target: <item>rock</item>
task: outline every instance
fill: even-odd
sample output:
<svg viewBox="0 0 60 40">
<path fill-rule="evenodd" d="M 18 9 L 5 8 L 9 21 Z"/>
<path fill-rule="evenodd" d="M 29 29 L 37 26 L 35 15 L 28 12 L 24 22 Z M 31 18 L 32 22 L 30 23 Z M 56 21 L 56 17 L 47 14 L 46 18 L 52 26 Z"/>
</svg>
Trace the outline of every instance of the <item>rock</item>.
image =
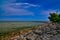
<svg viewBox="0 0 60 40">
<path fill-rule="evenodd" d="M 37 27 L 39 28 L 33 29 L 32 30 L 32 31 L 24 35 L 21 35 L 17 38 L 14 40 L 60 40 L 60 24 L 55 24 L 47 23 L 49 24 L 46 24 L 42 25 Z"/>
</svg>

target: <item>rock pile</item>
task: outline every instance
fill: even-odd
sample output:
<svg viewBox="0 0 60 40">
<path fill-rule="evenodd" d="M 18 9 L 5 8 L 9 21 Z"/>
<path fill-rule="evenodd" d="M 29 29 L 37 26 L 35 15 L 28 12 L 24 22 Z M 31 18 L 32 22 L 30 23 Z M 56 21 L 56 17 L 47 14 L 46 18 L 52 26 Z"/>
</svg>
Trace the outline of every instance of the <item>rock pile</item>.
<svg viewBox="0 0 60 40">
<path fill-rule="evenodd" d="M 60 40 L 60 24 L 49 24 L 51 23 L 40 26 L 38 28 L 31 30 L 33 31 L 25 35 L 24 34 L 22 39 L 25 40 Z M 20 38 L 19 40 L 21 40 Z"/>
</svg>

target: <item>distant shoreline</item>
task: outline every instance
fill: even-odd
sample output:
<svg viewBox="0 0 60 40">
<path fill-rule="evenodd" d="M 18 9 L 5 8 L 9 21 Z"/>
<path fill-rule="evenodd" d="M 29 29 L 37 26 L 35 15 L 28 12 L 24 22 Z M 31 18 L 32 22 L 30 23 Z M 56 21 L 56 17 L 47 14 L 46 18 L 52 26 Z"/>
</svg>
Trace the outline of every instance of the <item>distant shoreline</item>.
<svg viewBox="0 0 60 40">
<path fill-rule="evenodd" d="M 1 22 L 35 22 L 44 23 L 48 23 L 50 21 L 0 21 Z"/>
</svg>

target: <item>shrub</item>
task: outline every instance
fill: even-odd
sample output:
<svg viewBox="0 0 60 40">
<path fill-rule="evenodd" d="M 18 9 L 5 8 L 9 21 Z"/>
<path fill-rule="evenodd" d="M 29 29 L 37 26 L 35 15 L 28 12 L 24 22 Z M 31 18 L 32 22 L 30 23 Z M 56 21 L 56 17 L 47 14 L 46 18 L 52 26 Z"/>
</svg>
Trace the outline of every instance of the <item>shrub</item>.
<svg viewBox="0 0 60 40">
<path fill-rule="evenodd" d="M 60 14 L 54 13 L 50 13 L 50 16 L 48 17 L 51 22 L 60 23 Z"/>
</svg>

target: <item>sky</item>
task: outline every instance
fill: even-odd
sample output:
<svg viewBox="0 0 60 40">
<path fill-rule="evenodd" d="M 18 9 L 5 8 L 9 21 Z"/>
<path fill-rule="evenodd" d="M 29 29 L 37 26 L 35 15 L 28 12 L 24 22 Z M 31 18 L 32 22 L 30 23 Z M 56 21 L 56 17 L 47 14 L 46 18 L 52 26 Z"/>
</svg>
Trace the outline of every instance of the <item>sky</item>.
<svg viewBox="0 0 60 40">
<path fill-rule="evenodd" d="M 60 13 L 60 0 L 0 0 L 0 21 L 48 21 L 48 17 L 50 12 L 56 12 Z"/>
</svg>

